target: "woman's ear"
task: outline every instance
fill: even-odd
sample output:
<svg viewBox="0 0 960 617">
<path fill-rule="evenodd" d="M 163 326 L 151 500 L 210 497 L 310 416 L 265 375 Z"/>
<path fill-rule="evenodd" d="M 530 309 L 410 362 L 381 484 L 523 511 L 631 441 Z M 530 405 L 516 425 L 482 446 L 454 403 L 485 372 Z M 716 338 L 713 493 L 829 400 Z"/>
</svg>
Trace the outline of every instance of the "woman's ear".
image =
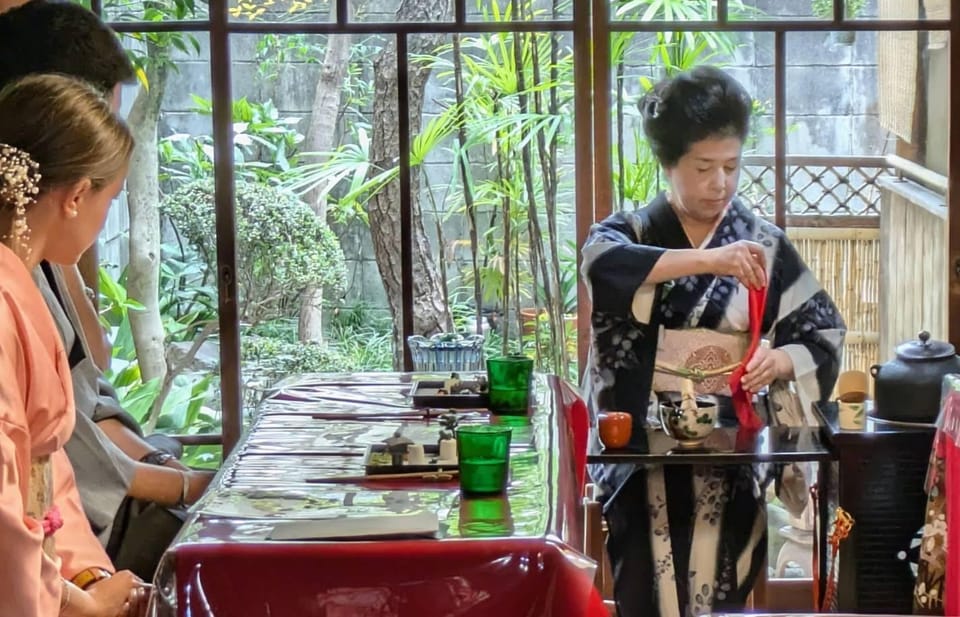
<svg viewBox="0 0 960 617">
<path fill-rule="evenodd" d="M 661 167 L 663 176 L 666 180 L 671 187 L 673 184 L 673 175 L 676 169 L 676 166 L 670 166 L 662 165 Z"/>
<path fill-rule="evenodd" d="M 70 185 L 64 190 L 63 197 L 61 204 L 61 211 L 64 217 L 71 219 L 77 216 L 87 196 L 92 190 L 92 183 L 90 179 L 85 178 Z"/>
</svg>

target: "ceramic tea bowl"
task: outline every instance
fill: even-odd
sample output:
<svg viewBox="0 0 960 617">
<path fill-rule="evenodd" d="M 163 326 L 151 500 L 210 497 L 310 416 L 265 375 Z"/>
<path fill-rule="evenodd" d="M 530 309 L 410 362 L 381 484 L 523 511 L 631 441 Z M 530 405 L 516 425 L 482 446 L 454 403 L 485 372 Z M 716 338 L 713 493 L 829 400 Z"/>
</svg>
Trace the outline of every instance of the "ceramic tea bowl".
<svg viewBox="0 0 960 617">
<path fill-rule="evenodd" d="M 671 437 L 676 440 L 681 447 L 699 447 L 702 443 L 713 431 L 717 423 L 718 407 L 715 401 L 706 397 L 698 397 L 696 401 L 696 408 L 682 408 L 679 398 L 660 402 L 660 419 L 663 430 Z"/>
</svg>

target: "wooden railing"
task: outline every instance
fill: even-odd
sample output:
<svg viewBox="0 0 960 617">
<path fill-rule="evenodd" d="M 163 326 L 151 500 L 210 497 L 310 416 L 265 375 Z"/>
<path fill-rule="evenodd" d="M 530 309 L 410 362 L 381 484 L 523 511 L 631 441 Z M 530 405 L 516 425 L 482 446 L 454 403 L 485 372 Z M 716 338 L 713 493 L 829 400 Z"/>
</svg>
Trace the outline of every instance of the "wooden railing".
<svg viewBox="0 0 960 617">
<path fill-rule="evenodd" d="M 786 157 L 788 187 L 786 191 L 788 226 L 806 226 L 855 227 L 870 226 L 870 219 L 879 215 L 879 194 L 878 179 L 891 175 L 892 167 L 886 156 L 822 156 L 804 155 Z M 759 214 L 772 218 L 774 214 L 775 157 L 755 155 L 743 157 L 740 191 L 753 205 Z"/>
<path fill-rule="evenodd" d="M 787 234 L 811 269 L 836 302 L 848 326 L 843 368 L 869 369 L 871 365 L 893 357 L 896 345 L 916 337 L 920 330 L 928 330 L 934 338 L 947 339 L 947 228 L 945 198 L 947 179 L 916 164 L 896 156 L 855 157 L 787 156 L 788 198 Z M 741 190 L 759 214 L 772 220 L 774 199 L 774 160 L 772 156 L 744 156 Z"/>
<path fill-rule="evenodd" d="M 836 303 L 848 327 L 842 368 L 867 371 L 880 355 L 880 331 L 879 304 L 883 286 L 883 274 L 880 269 L 880 232 L 881 192 L 879 183 L 882 178 L 894 178 L 892 166 L 885 156 L 841 156 L 787 156 L 787 234 L 801 256 Z M 745 156 L 740 191 L 752 204 L 757 213 L 772 221 L 774 217 L 774 156 Z"/>
</svg>

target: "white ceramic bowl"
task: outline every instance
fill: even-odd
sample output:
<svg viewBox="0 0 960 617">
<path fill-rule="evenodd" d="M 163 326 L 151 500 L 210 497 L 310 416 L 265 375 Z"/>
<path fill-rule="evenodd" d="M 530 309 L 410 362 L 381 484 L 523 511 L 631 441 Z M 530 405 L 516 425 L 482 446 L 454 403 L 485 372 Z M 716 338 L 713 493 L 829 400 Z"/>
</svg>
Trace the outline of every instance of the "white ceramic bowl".
<svg viewBox="0 0 960 617">
<path fill-rule="evenodd" d="M 715 401 L 705 398 L 698 398 L 696 410 L 691 409 L 685 410 L 680 407 L 679 401 L 673 402 L 664 402 L 660 404 L 660 418 L 662 428 L 669 436 L 678 441 L 679 445 L 685 447 L 698 447 L 712 433 L 717 423 L 718 407 Z"/>
</svg>

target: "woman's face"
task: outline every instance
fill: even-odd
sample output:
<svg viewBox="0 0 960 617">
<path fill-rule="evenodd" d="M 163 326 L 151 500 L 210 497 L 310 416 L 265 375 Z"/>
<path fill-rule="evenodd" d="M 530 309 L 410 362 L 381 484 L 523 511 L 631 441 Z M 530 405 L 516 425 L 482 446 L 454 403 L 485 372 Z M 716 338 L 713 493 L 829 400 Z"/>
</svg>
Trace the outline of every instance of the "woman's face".
<svg viewBox="0 0 960 617">
<path fill-rule="evenodd" d="M 52 237 L 45 248 L 45 259 L 55 263 L 67 265 L 76 263 L 80 257 L 96 240 L 103 227 L 109 207 L 124 185 L 126 170 L 98 190 L 87 184 L 72 194 L 72 198 L 64 200 L 59 211 L 60 232 Z"/>
<path fill-rule="evenodd" d="M 736 137 L 712 137 L 693 143 L 685 155 L 680 158 L 675 166 L 664 170 L 672 187 L 672 205 L 684 215 L 698 222 L 713 223 L 721 216 L 734 196 L 738 185 L 742 147 L 742 141 Z"/>
</svg>

